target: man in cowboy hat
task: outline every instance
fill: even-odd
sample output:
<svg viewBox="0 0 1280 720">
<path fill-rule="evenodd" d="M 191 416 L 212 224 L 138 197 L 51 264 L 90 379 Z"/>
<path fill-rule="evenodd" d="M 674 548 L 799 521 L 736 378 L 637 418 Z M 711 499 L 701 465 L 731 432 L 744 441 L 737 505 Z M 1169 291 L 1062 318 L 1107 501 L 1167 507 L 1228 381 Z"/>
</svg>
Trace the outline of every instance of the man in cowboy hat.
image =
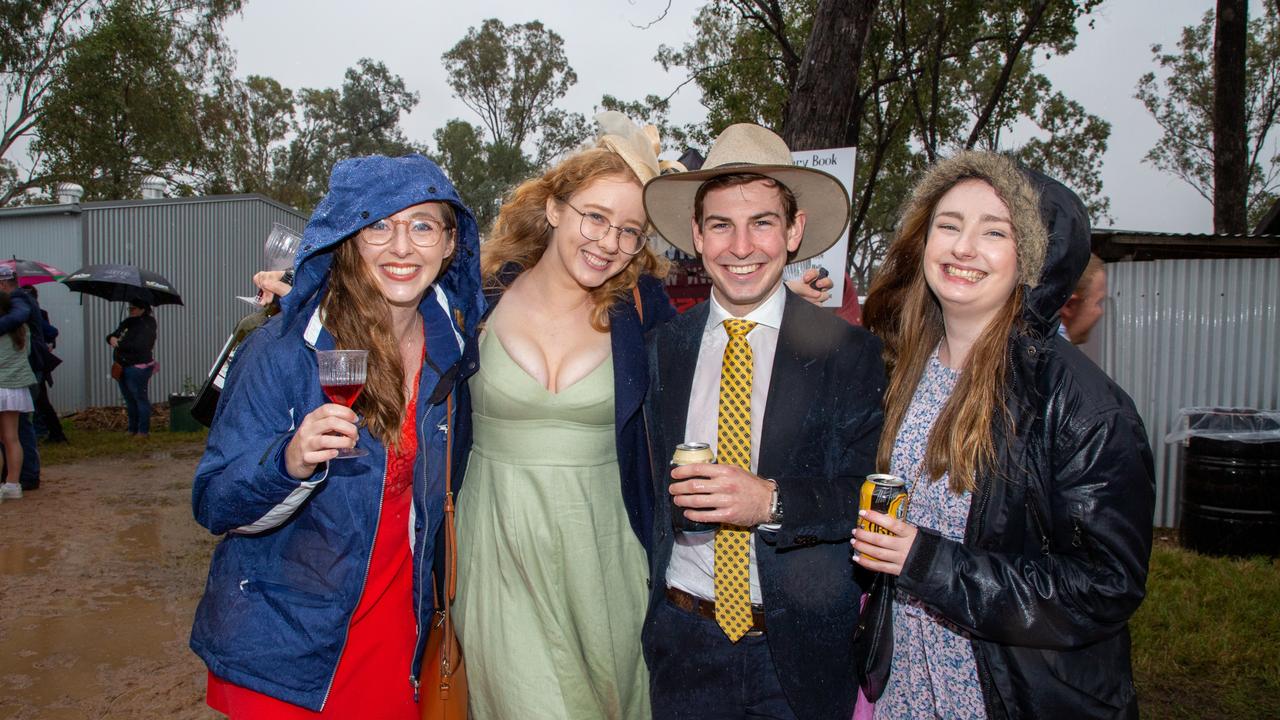
<svg viewBox="0 0 1280 720">
<path fill-rule="evenodd" d="M 660 233 L 682 251 L 699 254 L 713 285 L 711 299 L 653 332 L 649 339 L 649 392 L 646 402 L 655 477 L 656 508 L 650 606 L 643 633 L 655 719 L 761 717 L 848 720 L 854 708 L 856 679 L 850 651 L 862 593 L 851 568 L 848 538 L 856 517 L 858 485 L 873 468 L 882 419 L 880 401 L 885 383 L 880 344 L 873 336 L 796 297 L 781 282 L 784 264 L 818 255 L 834 243 L 846 225 L 851 204 L 841 184 L 825 173 L 793 165 L 787 144 L 766 128 L 741 123 L 725 130 L 715 142 L 701 171 L 657 177 L 645 187 L 646 212 Z M 707 442 L 717 453 L 718 463 L 666 468 L 678 443 Z M 673 530 L 673 513 L 714 526 L 706 532 Z"/>
</svg>

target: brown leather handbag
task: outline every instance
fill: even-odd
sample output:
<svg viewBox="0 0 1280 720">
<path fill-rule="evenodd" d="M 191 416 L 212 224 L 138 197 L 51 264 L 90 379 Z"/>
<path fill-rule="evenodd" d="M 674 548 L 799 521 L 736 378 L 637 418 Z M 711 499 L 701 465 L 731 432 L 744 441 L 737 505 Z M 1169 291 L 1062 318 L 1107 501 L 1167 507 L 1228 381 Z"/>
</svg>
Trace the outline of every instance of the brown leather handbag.
<svg viewBox="0 0 1280 720">
<path fill-rule="evenodd" d="M 443 585 L 443 598 L 437 597 L 437 609 L 431 618 L 431 626 L 423 659 L 420 682 L 420 717 L 424 720 L 467 720 L 467 686 L 466 669 L 451 615 L 451 608 L 456 592 L 457 556 L 455 519 L 451 479 L 453 397 L 451 393 L 447 400 L 447 422 L 444 520 L 445 524 L 445 567 L 441 569 L 442 583 L 436 583 L 437 588 Z"/>
<path fill-rule="evenodd" d="M 123 367 L 121 363 L 117 362 L 113 362 L 111 367 L 110 374 L 111 378 L 115 380 L 121 380 L 123 373 Z"/>
</svg>

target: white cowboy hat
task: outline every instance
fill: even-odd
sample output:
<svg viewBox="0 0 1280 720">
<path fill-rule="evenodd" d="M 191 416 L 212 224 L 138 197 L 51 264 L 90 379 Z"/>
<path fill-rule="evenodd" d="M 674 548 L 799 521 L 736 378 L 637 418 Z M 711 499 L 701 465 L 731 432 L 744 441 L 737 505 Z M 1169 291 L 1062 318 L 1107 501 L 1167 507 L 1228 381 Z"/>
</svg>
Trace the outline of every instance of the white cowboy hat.
<svg viewBox="0 0 1280 720">
<path fill-rule="evenodd" d="M 839 239 L 849 221 L 850 199 L 842 184 L 834 177 L 822 171 L 794 165 L 790 149 L 778 135 L 759 125 L 743 123 L 727 127 L 712 144 L 705 163 L 699 171 L 661 175 L 648 182 L 644 191 L 644 203 L 649 220 L 666 240 L 687 254 L 695 255 L 691 223 L 694 213 L 694 201 L 697 190 L 707 180 L 722 175 L 747 172 L 766 176 L 786 186 L 796 197 L 799 210 L 805 211 L 807 218 L 804 237 L 791 262 L 808 259 L 824 252 Z"/>
</svg>

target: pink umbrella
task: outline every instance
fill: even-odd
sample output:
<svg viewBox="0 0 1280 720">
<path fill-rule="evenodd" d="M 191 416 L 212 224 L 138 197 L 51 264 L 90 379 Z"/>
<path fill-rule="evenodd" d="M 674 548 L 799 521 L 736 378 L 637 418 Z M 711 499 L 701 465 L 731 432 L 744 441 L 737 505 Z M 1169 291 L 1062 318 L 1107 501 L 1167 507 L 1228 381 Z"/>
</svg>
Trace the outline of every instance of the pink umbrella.
<svg viewBox="0 0 1280 720">
<path fill-rule="evenodd" d="M 0 261 L 0 266 L 12 268 L 18 280 L 20 287 L 26 287 L 38 284 L 62 280 L 66 275 L 66 273 L 51 265 L 42 262 L 13 258 L 12 259 Z"/>
</svg>

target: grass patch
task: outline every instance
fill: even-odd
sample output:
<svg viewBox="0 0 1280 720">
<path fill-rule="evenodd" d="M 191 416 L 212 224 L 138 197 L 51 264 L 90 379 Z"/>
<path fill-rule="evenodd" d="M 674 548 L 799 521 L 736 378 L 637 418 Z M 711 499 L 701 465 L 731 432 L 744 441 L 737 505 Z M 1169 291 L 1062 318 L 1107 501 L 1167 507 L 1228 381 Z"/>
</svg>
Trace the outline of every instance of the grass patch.
<svg viewBox="0 0 1280 720">
<path fill-rule="evenodd" d="M 1161 539 L 1154 548 L 1147 587 L 1147 598 L 1131 622 L 1135 679 L 1143 718 L 1275 718 L 1280 712 L 1280 560 L 1260 557 L 1240 559 L 1205 556 L 1179 548 L 1168 539 Z"/>
<path fill-rule="evenodd" d="M 69 443 L 53 443 L 41 442 L 39 446 L 41 466 L 50 466 L 92 459 L 135 457 L 145 457 L 158 451 L 175 450 L 187 450 L 197 446 L 194 456 L 198 457 L 207 437 L 207 430 L 196 432 L 170 432 L 165 428 L 154 428 L 147 440 L 137 440 L 120 431 L 87 430 L 80 428 L 69 422 L 64 422 L 64 431 L 69 439 Z"/>
</svg>

